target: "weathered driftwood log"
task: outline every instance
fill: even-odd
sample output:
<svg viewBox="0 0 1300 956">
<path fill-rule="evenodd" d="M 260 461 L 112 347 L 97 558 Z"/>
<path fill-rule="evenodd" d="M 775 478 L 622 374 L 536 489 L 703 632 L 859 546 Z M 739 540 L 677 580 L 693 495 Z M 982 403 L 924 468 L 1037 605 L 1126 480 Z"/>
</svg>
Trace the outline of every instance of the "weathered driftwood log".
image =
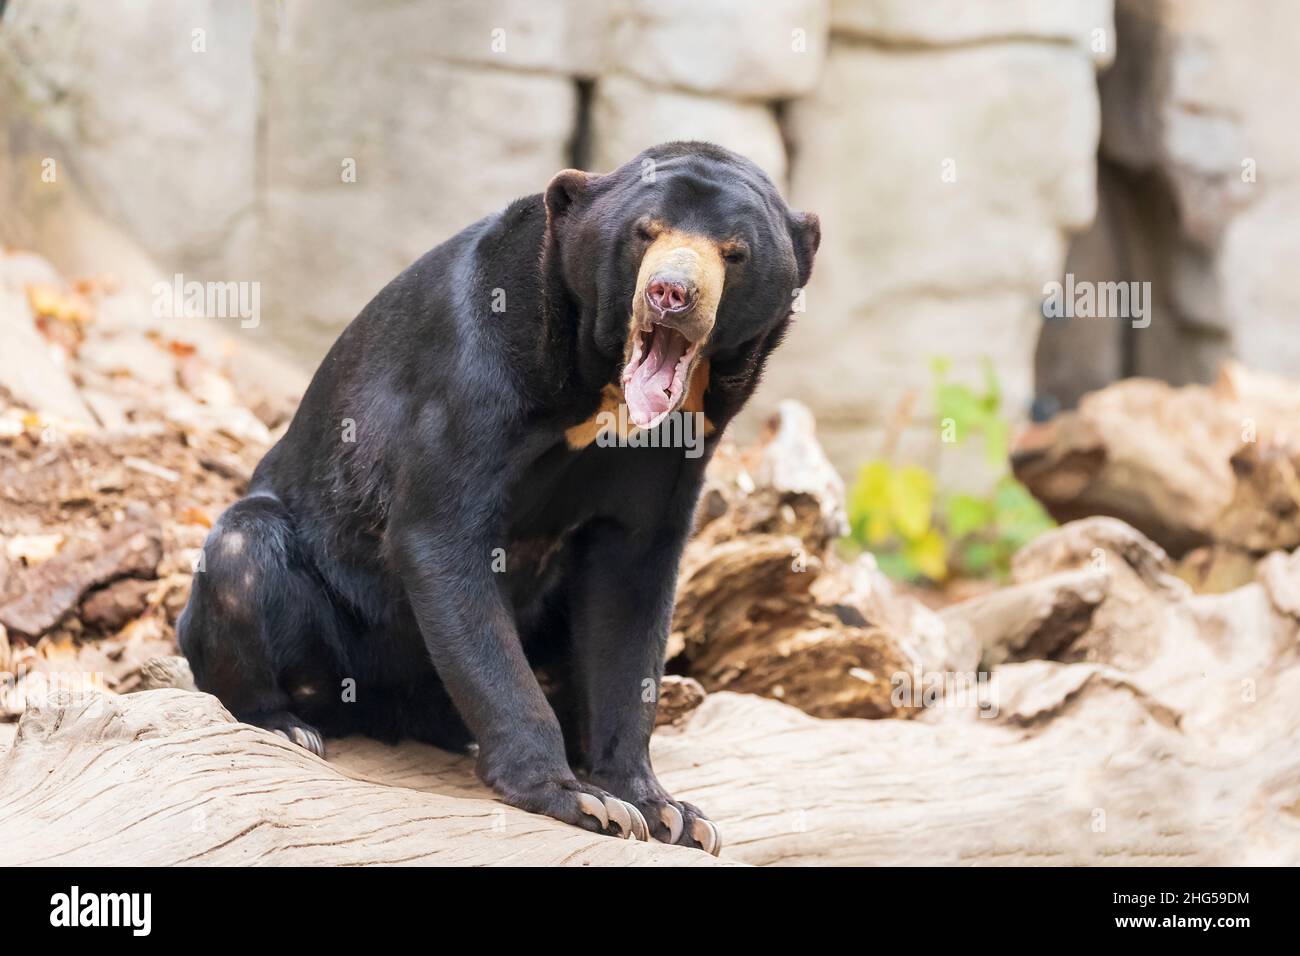
<svg viewBox="0 0 1300 956">
<path fill-rule="evenodd" d="M 1300 544 L 1300 446 L 1274 436 L 1262 442 L 1256 441 L 1244 444 L 1229 458 L 1234 480 L 1233 497 L 1212 524 L 1211 533 L 1215 541 L 1225 543 L 1251 554 L 1260 554 L 1275 550 L 1288 550 Z"/>
<path fill-rule="evenodd" d="M 173 655 L 166 655 L 148 659 L 128 675 L 135 680 L 133 690 L 138 691 L 164 689 L 196 690 L 192 670 L 185 657 Z"/>
<path fill-rule="evenodd" d="M 695 679 L 676 675 L 666 675 L 661 682 L 656 712 L 655 727 L 678 726 L 684 723 L 691 713 L 702 704 L 706 696 L 706 692 L 701 684 Z"/>
<path fill-rule="evenodd" d="M 679 728 L 660 728 L 651 742 L 656 769 L 671 792 L 707 808 L 727 840 L 721 861 L 761 864 L 1300 864 L 1300 844 L 1290 808 L 1299 802 L 1300 667 L 1293 650 L 1300 624 L 1275 612 L 1261 585 L 1227 595 L 1170 602 L 1171 612 L 1194 623 L 1139 676 L 1103 663 L 1022 662 L 998 667 L 988 707 L 937 705 L 918 720 L 822 720 L 754 695 L 710 694 Z M 637 863 L 711 865 L 718 861 L 700 852 L 593 835 L 500 805 L 475 779 L 471 760 L 411 742 L 394 747 L 359 738 L 330 742 L 328 764 L 260 729 L 234 723 L 213 697 L 175 690 L 103 695 L 38 703 L 24 715 L 16 739 L 0 724 L 0 864 L 114 864 Z M 1264 620 L 1279 629 L 1219 630 Z M 1254 692 L 1244 704 L 1240 687 L 1253 678 Z"/>
<path fill-rule="evenodd" d="M 1275 552 L 1260 562 L 1257 571 L 1259 581 L 1264 588 L 1270 601 L 1277 612 L 1300 621 L 1300 550 L 1290 554 Z"/>
<path fill-rule="evenodd" d="M 1013 559 L 1012 574 L 1015 583 L 1026 584 L 1069 573 L 1090 573 L 1104 576 L 1106 584 L 1101 600 L 1091 612 L 1086 628 L 1067 644 L 1056 647 L 1050 656 L 1063 661 L 1085 660 L 1108 663 L 1127 670 L 1136 670 L 1150 663 L 1171 606 L 1182 606 L 1191 594 L 1188 586 L 1172 574 L 1168 557 L 1160 547 L 1123 522 L 1113 518 L 1098 517 L 1072 522 L 1045 534 L 1020 550 Z"/>
<path fill-rule="evenodd" d="M 1013 471 L 1061 522 L 1098 514 L 1120 518 L 1179 556 L 1197 547 L 1216 546 L 1258 557 L 1271 550 L 1300 547 L 1300 386 L 1229 362 L 1211 387 L 1192 385 L 1176 388 L 1154 380 L 1127 379 L 1085 396 L 1078 407 L 1024 433 L 1012 451 Z"/>
<path fill-rule="evenodd" d="M 880 717 L 911 714 L 913 708 L 897 705 L 892 692 L 892 675 L 939 664 L 934 654 L 945 654 L 944 630 L 934 615 L 915 602 L 897 595 L 869 565 L 851 566 L 837 556 L 833 544 L 845 529 L 843 484 L 816 442 L 813 418 L 804 406 L 785 401 L 757 446 L 742 453 L 730 448 L 722 450 L 710 471 L 694 538 L 687 546 L 679 583 L 669 666 L 697 678 L 709 691 L 728 689 L 778 698 L 816 716 Z"/>
<path fill-rule="evenodd" d="M 968 627 L 976 644 L 982 650 L 981 669 L 987 670 L 1009 660 L 1051 659 L 1070 647 L 1091 625 L 1093 614 L 1107 594 L 1110 579 L 1105 572 L 1088 568 L 1056 574 L 1031 582 L 1013 585 L 949 607 L 940 614 L 948 628 Z"/>
<path fill-rule="evenodd" d="M 713 865 L 714 857 L 689 849 L 603 837 L 498 804 L 478 788 L 472 798 L 413 790 L 392 777 L 382 783 L 371 778 L 385 765 L 384 745 L 361 744 L 352 763 L 329 764 L 274 735 L 234 721 L 211 695 L 158 689 L 128 696 L 98 694 L 64 695 L 28 707 L 0 770 L 0 861 L 6 864 L 161 865 L 196 864 L 424 864 Z M 424 746 L 431 767 L 452 763 L 472 787 L 468 764 Z"/>
</svg>

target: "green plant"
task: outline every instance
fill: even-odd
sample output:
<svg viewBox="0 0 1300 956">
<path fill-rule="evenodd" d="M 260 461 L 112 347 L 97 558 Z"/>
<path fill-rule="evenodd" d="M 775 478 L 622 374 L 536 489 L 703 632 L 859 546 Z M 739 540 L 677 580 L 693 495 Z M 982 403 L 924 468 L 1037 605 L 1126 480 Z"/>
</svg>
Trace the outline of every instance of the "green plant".
<svg viewBox="0 0 1300 956">
<path fill-rule="evenodd" d="M 985 457 L 991 467 L 1000 471 L 1006 471 L 1009 446 L 1009 424 L 1001 415 L 1001 391 L 992 363 L 986 360 L 983 364 L 984 390 L 978 393 L 967 385 L 949 382 L 947 376 L 950 366 L 948 359 L 934 358 L 931 363 L 934 380 L 934 404 L 942 440 L 946 443 L 959 443 L 973 433 L 983 437 Z"/>
<path fill-rule="evenodd" d="M 895 466 L 890 461 L 878 460 L 864 465 L 850 494 L 848 504 L 851 534 L 855 542 L 875 552 L 883 570 L 894 577 L 909 578 L 924 576 L 941 581 L 947 574 L 948 544 L 934 523 L 935 483 L 931 474 L 922 467 L 914 465 Z"/>
<path fill-rule="evenodd" d="M 982 496 L 963 493 L 940 495 L 932 472 L 917 464 L 899 465 L 886 458 L 864 464 L 848 497 L 851 543 L 873 551 L 883 571 L 896 578 L 941 581 L 953 574 L 974 577 L 1005 577 L 1014 551 L 1054 524 L 1039 504 L 1008 470 L 1009 425 L 1001 413 L 1001 393 L 992 364 L 985 362 L 983 391 L 948 380 L 949 362 L 938 358 L 932 363 L 934 375 L 934 402 L 939 435 L 945 444 L 960 443 L 975 435 L 982 439 L 985 458 L 997 476 L 989 494 Z"/>
</svg>

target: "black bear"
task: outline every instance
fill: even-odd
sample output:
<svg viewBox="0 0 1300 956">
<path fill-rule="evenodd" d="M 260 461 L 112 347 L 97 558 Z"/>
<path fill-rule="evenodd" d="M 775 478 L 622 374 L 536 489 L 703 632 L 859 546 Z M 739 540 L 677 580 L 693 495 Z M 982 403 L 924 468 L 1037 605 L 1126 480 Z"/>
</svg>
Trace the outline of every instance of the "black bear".
<svg viewBox="0 0 1300 956">
<path fill-rule="evenodd" d="M 747 159 L 710 144 L 671 143 L 652 148 L 609 175 L 562 170 L 541 194 L 520 199 L 431 250 L 385 287 L 341 334 L 316 373 L 287 432 L 258 465 L 247 492 L 212 528 L 177 634 L 200 688 L 217 695 L 232 713 L 323 755 L 323 737 L 362 733 L 390 741 L 408 737 L 463 751 L 476 745 L 478 774 L 505 802 L 591 830 L 719 850 L 718 830 L 696 807 L 673 799 L 655 778 L 648 752 L 679 563 L 709 457 L 722 431 L 755 389 L 766 361 L 787 330 L 820 240 L 818 219 L 789 210 L 768 177 Z"/>
</svg>

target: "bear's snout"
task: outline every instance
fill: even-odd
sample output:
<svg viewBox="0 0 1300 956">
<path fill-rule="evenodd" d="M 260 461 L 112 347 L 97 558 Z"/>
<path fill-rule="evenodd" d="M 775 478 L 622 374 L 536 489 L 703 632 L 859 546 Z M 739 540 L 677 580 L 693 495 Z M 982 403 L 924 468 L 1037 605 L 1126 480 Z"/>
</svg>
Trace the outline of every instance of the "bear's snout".
<svg viewBox="0 0 1300 956">
<path fill-rule="evenodd" d="M 692 305 L 697 291 L 694 283 L 677 275 L 660 273 L 652 277 L 646 289 L 646 298 L 653 312 L 660 318 L 671 312 L 683 312 Z"/>
</svg>

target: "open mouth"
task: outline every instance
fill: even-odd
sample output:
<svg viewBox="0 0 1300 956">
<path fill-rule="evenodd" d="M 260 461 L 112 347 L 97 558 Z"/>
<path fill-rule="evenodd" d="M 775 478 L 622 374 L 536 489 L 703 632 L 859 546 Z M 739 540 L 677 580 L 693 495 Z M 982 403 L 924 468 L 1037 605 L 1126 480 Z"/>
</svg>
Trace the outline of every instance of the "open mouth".
<svg viewBox="0 0 1300 956">
<path fill-rule="evenodd" d="M 691 343 L 680 331 L 645 319 L 633 335 L 631 354 L 625 366 L 622 377 L 623 388 L 630 419 L 638 428 L 649 429 L 656 426 L 679 405 L 686 392 L 691 366 L 700 348 L 699 343 Z"/>
</svg>

